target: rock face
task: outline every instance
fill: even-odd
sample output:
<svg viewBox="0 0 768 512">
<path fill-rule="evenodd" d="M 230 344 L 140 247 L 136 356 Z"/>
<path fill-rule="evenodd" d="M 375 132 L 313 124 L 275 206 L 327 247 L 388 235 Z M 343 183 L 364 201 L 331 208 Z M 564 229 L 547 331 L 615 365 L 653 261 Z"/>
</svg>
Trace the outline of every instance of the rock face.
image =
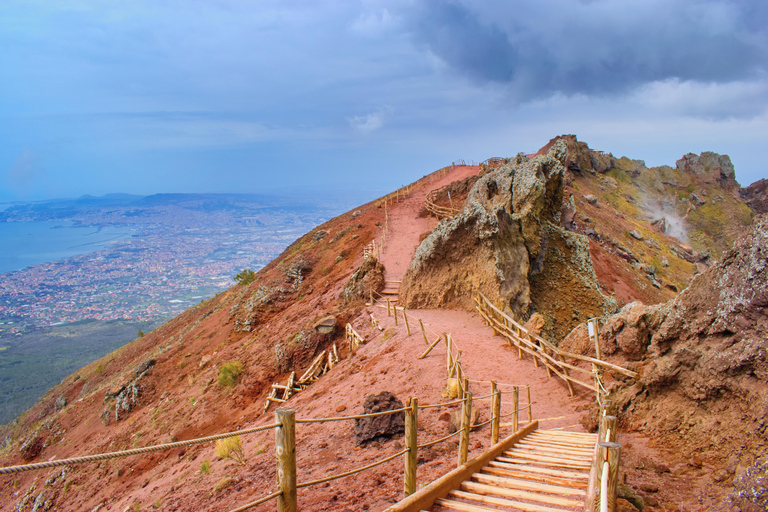
<svg viewBox="0 0 768 512">
<path fill-rule="evenodd" d="M 704 152 L 699 155 L 688 153 L 676 162 L 676 169 L 680 172 L 686 173 L 695 176 L 699 185 L 712 186 L 720 186 L 730 192 L 735 192 L 740 188 L 735 179 L 735 171 L 732 163 L 728 155 L 722 155 L 712 152 Z"/>
<path fill-rule="evenodd" d="M 526 318 L 535 310 L 541 311 L 550 323 L 543 330 L 549 335 L 564 335 L 578 318 L 606 314 L 615 310 L 615 303 L 600 293 L 592 266 L 587 238 L 559 227 L 563 193 L 564 163 L 566 156 L 566 143 L 557 140 L 546 154 L 529 159 L 522 154 L 480 177 L 469 192 L 463 211 L 452 219 L 445 219 L 419 246 L 400 287 L 400 299 L 406 307 L 473 307 L 473 298 L 478 291 L 519 318 Z M 581 295 L 577 301 L 550 301 L 550 294 L 565 285 L 570 293 Z M 560 310 L 553 311 L 555 302 Z"/>
<path fill-rule="evenodd" d="M 402 412 L 385 415 L 355 419 L 354 432 L 358 444 L 362 444 L 380 437 L 391 437 L 404 433 L 404 412 Z M 367 396 L 363 404 L 364 414 L 400 409 L 404 407 L 403 403 L 393 394 L 386 391 L 378 395 L 371 395 Z"/>
<path fill-rule="evenodd" d="M 757 213 L 760 214 L 768 213 L 768 179 L 762 179 L 739 191 L 740 196 L 746 201 L 748 206 Z"/>
<path fill-rule="evenodd" d="M 689 287 L 667 304 L 648 307 L 638 303 L 629 304 L 618 314 L 609 318 L 601 330 L 601 350 L 622 359 L 640 360 L 641 380 L 630 387 L 617 387 L 611 397 L 625 426 L 664 436 L 672 434 L 682 437 L 681 449 L 685 453 L 697 450 L 724 457 L 736 454 L 747 465 L 752 464 L 768 431 L 768 215 L 758 216 L 752 229 L 717 263 L 694 279 Z M 581 325 L 563 342 L 573 350 L 584 348 L 583 329 Z"/>
</svg>

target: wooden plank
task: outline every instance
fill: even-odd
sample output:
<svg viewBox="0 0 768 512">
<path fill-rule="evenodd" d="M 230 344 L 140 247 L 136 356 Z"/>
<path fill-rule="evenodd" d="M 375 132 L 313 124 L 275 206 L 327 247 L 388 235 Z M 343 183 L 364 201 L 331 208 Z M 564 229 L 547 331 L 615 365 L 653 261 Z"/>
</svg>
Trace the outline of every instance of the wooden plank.
<svg viewBox="0 0 768 512">
<path fill-rule="evenodd" d="M 478 473 L 472 474 L 472 480 L 482 483 L 514 489 L 537 491 L 548 493 L 557 494 L 581 496 L 585 496 L 586 492 L 582 490 L 568 487 L 537 483 L 526 480 L 495 476 Z"/>
<path fill-rule="evenodd" d="M 544 452 L 553 452 L 557 453 L 579 455 L 588 459 L 592 457 L 594 453 L 594 447 L 590 448 L 575 448 L 571 446 L 552 445 L 550 444 L 529 442 L 525 444 L 520 444 L 516 447 L 520 449 L 531 450 L 540 450 Z"/>
<path fill-rule="evenodd" d="M 543 429 L 538 431 L 537 430 L 537 434 L 544 435 L 551 435 L 564 436 L 579 437 L 591 439 L 596 439 L 596 434 L 589 433 L 583 432 L 577 432 L 558 430 L 553 430 Z"/>
<path fill-rule="evenodd" d="M 514 450 L 504 454 L 513 457 L 519 455 L 527 455 L 527 458 L 534 458 L 538 455 L 544 457 L 548 457 L 573 461 L 573 462 L 586 464 L 591 462 L 594 454 L 594 450 L 590 453 L 579 453 L 575 454 L 561 451 L 552 451 L 540 449 L 532 449 L 529 447 L 515 446 Z"/>
<path fill-rule="evenodd" d="M 554 477 L 499 468 L 489 467 L 483 468 L 482 473 L 498 476 L 504 476 L 534 481 L 547 484 L 580 488 L 585 489 L 587 482 L 585 481 L 576 481 L 571 479 Z"/>
<path fill-rule="evenodd" d="M 489 462 L 489 466 L 529 473 L 548 475 L 575 480 L 577 479 L 588 480 L 588 473 L 585 472 L 569 471 L 526 465 L 507 463 L 496 460 Z"/>
<path fill-rule="evenodd" d="M 591 458 L 594 450 L 566 448 L 561 447 L 541 446 L 543 445 L 535 446 L 519 444 L 514 447 L 518 450 L 521 450 L 538 453 L 546 455 L 550 454 L 556 456 L 560 455 L 575 456 L 585 460 Z"/>
<path fill-rule="evenodd" d="M 588 451 L 593 450 L 597 442 L 597 438 L 592 442 L 582 442 L 562 440 L 562 441 L 554 438 L 542 437 L 530 437 L 526 442 L 537 445 L 546 445 L 552 447 L 573 449 L 575 450 Z"/>
<path fill-rule="evenodd" d="M 514 449 L 509 451 L 505 451 L 504 454 L 506 456 L 544 462 L 562 462 L 573 465 L 582 466 L 586 468 L 591 467 L 591 461 L 586 461 L 582 458 L 578 457 L 558 456 L 552 456 L 515 450 Z"/>
<path fill-rule="evenodd" d="M 463 512 L 498 512 L 498 509 L 492 509 L 485 507 L 478 506 L 456 501 L 444 499 L 441 498 L 436 500 L 435 504 L 449 509 L 462 511 Z"/>
<path fill-rule="evenodd" d="M 560 435 L 556 434 L 543 433 L 530 436 L 530 440 L 538 440 L 569 444 L 577 446 L 594 446 L 598 439 L 596 435 L 592 435 L 591 437 L 580 437 Z"/>
<path fill-rule="evenodd" d="M 550 467 L 583 471 L 591 468 L 580 464 L 571 464 L 563 462 L 555 462 L 518 458 L 504 457 L 500 456 L 496 458 L 496 460 L 502 462 L 517 464 L 536 465 Z"/>
<path fill-rule="evenodd" d="M 583 506 L 583 501 L 558 496 L 554 496 L 526 491 L 517 490 L 513 490 L 472 482 L 465 482 L 462 486 L 462 490 L 467 490 L 479 494 L 498 494 L 498 495 L 550 504 L 555 505 L 571 507 Z"/>
<path fill-rule="evenodd" d="M 387 508 L 385 512 L 415 512 L 422 509 L 429 509 L 438 499 L 446 497 L 451 490 L 458 489 L 463 481 L 467 480 L 473 474 L 480 470 L 504 451 L 538 427 L 538 422 L 534 421 L 492 447 L 481 455 L 470 460 L 419 490 L 415 493 L 401 501 Z"/>
<path fill-rule="evenodd" d="M 474 494 L 476 500 L 491 504 L 515 508 L 527 512 L 563 512 L 563 509 L 556 509 L 549 507 L 506 499 L 499 498 L 485 497 L 480 495 Z M 457 497 L 471 500 L 472 498 L 465 495 L 473 493 L 466 493 L 462 491 L 452 491 L 451 495 Z"/>
</svg>

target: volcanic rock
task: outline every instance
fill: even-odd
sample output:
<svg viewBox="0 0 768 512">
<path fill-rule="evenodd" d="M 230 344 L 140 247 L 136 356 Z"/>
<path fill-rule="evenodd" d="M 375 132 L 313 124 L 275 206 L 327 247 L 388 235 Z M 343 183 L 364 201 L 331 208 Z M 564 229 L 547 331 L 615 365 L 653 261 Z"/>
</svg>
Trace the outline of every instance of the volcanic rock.
<svg viewBox="0 0 768 512">
<path fill-rule="evenodd" d="M 376 258 L 367 258 L 362 264 L 352 275 L 344 288 L 342 295 L 345 304 L 349 304 L 357 301 L 364 301 L 369 299 L 372 294 L 377 294 L 383 290 L 385 285 L 384 276 L 384 267 Z"/>
<path fill-rule="evenodd" d="M 704 152 L 699 155 L 688 153 L 676 162 L 677 171 L 693 175 L 698 183 L 707 186 L 720 186 L 730 192 L 735 192 L 740 188 L 735 179 L 735 171 L 732 163 L 728 155 L 722 155 L 712 152 Z"/>
<path fill-rule="evenodd" d="M 768 179 L 762 179 L 738 191 L 742 199 L 746 200 L 748 206 L 758 214 L 768 213 Z"/>
<path fill-rule="evenodd" d="M 463 211 L 451 219 L 444 219 L 418 248 L 400 287 L 400 300 L 407 307 L 455 307 L 474 308 L 473 299 L 478 291 L 517 317 L 527 317 L 534 307 L 549 321 L 545 329 L 549 335 L 563 329 L 562 336 L 570 330 L 574 310 L 548 313 L 554 302 L 551 295 L 566 289 L 580 297 L 570 303 L 572 308 L 580 307 L 583 314 L 594 316 L 615 311 L 615 303 L 600 293 L 590 256 L 588 238 L 559 227 L 563 197 L 563 181 L 566 144 L 558 140 L 546 154 L 529 159 L 523 153 L 483 175 L 470 190 Z"/>
<path fill-rule="evenodd" d="M 404 432 L 404 421 L 405 413 L 402 411 L 397 413 L 356 419 L 353 430 L 358 444 L 362 444 L 380 437 L 386 437 L 390 438 Z M 404 407 L 403 403 L 392 393 L 386 391 L 378 395 L 371 395 L 367 396 L 363 404 L 364 414 L 400 409 Z"/>
</svg>

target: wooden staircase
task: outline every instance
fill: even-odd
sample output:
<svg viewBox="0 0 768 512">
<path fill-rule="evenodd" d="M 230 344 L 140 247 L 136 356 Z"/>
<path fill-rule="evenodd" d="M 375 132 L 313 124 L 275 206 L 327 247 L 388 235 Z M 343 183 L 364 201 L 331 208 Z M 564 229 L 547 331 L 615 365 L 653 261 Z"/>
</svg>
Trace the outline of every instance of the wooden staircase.
<svg viewBox="0 0 768 512">
<path fill-rule="evenodd" d="M 386 299 L 389 298 L 392 305 L 397 305 L 398 300 L 399 296 L 399 288 L 401 281 L 397 280 L 386 280 L 384 289 L 381 293 L 382 298 L 386 303 Z"/>
<path fill-rule="evenodd" d="M 455 511 L 473 512 L 506 511 L 547 512 L 579 511 L 583 510 L 597 435 L 592 434 L 547 430 L 533 430 L 466 480 L 461 483 L 459 489 L 451 490 L 445 498 L 436 499 L 432 512 Z"/>
</svg>

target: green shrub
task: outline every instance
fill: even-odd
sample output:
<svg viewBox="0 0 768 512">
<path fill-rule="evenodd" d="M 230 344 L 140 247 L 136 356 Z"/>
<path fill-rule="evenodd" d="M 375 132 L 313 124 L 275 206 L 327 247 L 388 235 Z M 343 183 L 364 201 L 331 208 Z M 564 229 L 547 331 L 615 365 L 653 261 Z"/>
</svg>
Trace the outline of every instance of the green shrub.
<svg viewBox="0 0 768 512">
<path fill-rule="evenodd" d="M 234 361 L 223 362 L 221 367 L 219 368 L 217 378 L 218 384 L 224 387 L 232 387 L 236 384 L 243 372 L 243 366 L 240 362 Z"/>
<path fill-rule="evenodd" d="M 210 465 L 210 461 L 207 459 L 201 463 L 200 473 L 204 474 L 208 474 L 211 472 Z"/>
<path fill-rule="evenodd" d="M 253 282 L 256 278 L 256 274 L 253 270 L 249 269 L 245 269 L 237 274 L 233 279 L 240 285 L 247 285 Z"/>
</svg>

